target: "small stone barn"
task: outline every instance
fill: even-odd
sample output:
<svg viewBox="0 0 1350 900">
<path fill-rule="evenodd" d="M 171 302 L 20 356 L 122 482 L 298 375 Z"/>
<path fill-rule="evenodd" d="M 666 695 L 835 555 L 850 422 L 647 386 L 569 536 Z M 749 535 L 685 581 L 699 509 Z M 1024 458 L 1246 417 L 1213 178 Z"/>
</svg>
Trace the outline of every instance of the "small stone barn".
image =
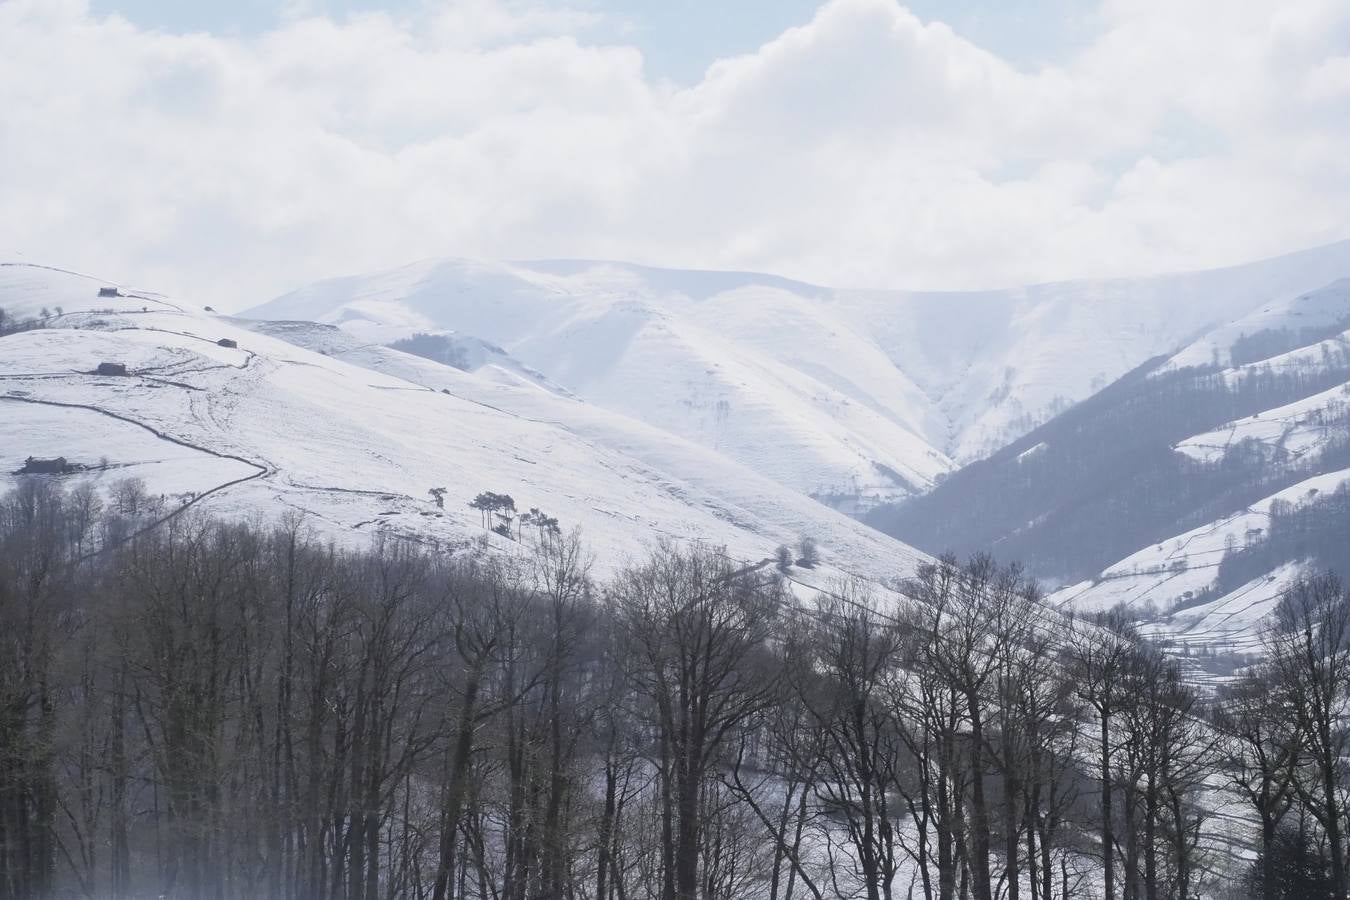
<svg viewBox="0 0 1350 900">
<path fill-rule="evenodd" d="M 65 457 L 60 457 L 48 459 L 42 458 L 37 458 L 30 456 L 25 461 L 24 467 L 20 470 L 19 474 L 62 474 L 70 468 Z"/>
<path fill-rule="evenodd" d="M 102 362 L 97 367 L 95 374 L 107 376 L 126 376 L 128 373 L 126 365 L 122 363 L 112 362 Z"/>
<path fill-rule="evenodd" d="M 237 348 L 237 340 L 226 338 L 221 338 L 216 342 L 218 346 L 228 348 Z"/>
<path fill-rule="evenodd" d="M 100 297 L 116 297 L 120 296 L 120 292 L 118 288 L 105 286 L 99 288 L 98 295 Z"/>
</svg>

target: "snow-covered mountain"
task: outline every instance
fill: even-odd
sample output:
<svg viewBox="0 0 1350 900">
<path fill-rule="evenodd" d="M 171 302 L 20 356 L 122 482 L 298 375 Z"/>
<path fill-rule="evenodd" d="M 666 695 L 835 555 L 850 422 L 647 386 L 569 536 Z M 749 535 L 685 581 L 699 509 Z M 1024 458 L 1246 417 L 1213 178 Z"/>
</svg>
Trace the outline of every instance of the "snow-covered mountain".
<svg viewBox="0 0 1350 900">
<path fill-rule="evenodd" d="M 1139 610 L 1147 621 L 1145 630 L 1189 653 L 1257 653 L 1261 627 L 1285 587 L 1312 566 L 1350 564 L 1350 281 L 1342 280 L 1317 291 L 1267 305 L 1205 335 L 1158 367 L 1155 377 L 1217 361 L 1222 377 L 1232 384 L 1271 384 L 1282 376 L 1306 379 L 1306 387 L 1293 389 L 1290 402 L 1257 404 L 1260 409 L 1175 443 L 1173 453 L 1214 469 L 1257 460 L 1264 479 L 1210 521 L 1138 549 L 1088 581 L 1065 588 L 1051 598 L 1059 605 L 1092 610 L 1123 603 Z"/>
<path fill-rule="evenodd" d="M 256 328 L 178 300 L 133 290 L 98 297 L 106 281 L 29 265 L 0 265 L 0 306 L 14 319 L 39 318 L 41 326 L 0 336 L 0 487 L 12 486 L 28 459 L 65 458 L 68 483 L 89 482 L 106 494 L 124 477 L 141 478 L 152 496 L 164 496 L 166 516 L 193 506 L 229 516 L 274 517 L 287 510 L 301 510 L 321 529 L 341 539 L 381 531 L 451 547 L 483 540 L 503 553 L 516 550 L 516 541 L 486 531 L 468 501 L 484 490 L 510 494 L 520 508 L 538 507 L 567 527 L 580 526 L 603 567 L 617 565 L 663 537 L 725 545 L 737 557 L 759 561 L 806 533 L 818 539 L 827 565 L 802 577 L 827 580 L 845 570 L 878 579 L 910 571 L 921 557 L 917 552 L 699 445 L 554 392 L 527 378 L 476 374 L 377 346 L 367 348 L 335 328 L 304 323 L 267 323 Z M 428 492 L 444 486 L 443 509 Z"/>
<path fill-rule="evenodd" d="M 452 332 L 499 346 L 513 362 L 580 397 L 716 451 L 800 492 L 854 511 L 926 491 L 943 475 L 1000 447 L 1156 355 L 1168 353 L 1237 318 L 1350 275 L 1350 241 L 1236 268 L 1142 279 L 1074 282 L 974 293 L 833 290 L 765 275 L 667 270 L 617 263 L 568 261 L 493 263 L 452 259 L 421 262 L 388 272 L 329 280 L 286 294 L 245 314 L 266 319 L 312 320 L 337 326 L 366 342 L 385 343 L 420 332 Z"/>
<path fill-rule="evenodd" d="M 1350 565 L 1350 281 L 1337 280 L 1317 290 L 1272 300 L 1204 332 L 1173 354 L 1159 356 L 987 458 L 962 469 L 925 496 L 872 513 L 871 522 L 929 552 L 990 550 L 1026 562 L 1048 582 L 1069 583 L 1051 597 L 1054 604 L 1092 612 L 1125 603 L 1147 622 L 1147 627 L 1186 654 L 1243 654 L 1255 650 L 1261 623 L 1289 581 L 1313 567 Z"/>
<path fill-rule="evenodd" d="M 499 491 L 582 528 L 606 560 L 617 560 L 664 536 L 726 544 L 737 556 L 759 560 L 805 533 L 817 537 L 837 569 L 878 579 L 912 570 L 924 551 L 991 549 L 1062 585 L 1056 603 L 1096 609 L 1123 600 L 1159 614 L 1151 627 L 1204 647 L 1249 647 L 1253 623 L 1308 560 L 1281 544 L 1272 523 L 1339 515 L 1327 503 L 1350 473 L 1346 433 L 1350 345 L 1350 242 L 1232 269 L 1127 281 L 1080 282 L 971 294 L 837 291 L 756 274 L 667 271 L 613 263 L 439 261 L 317 284 L 234 318 L 142 291 L 98 298 L 101 280 L 31 265 L 0 265 L 0 304 L 12 317 L 41 316 L 43 327 L 0 338 L 0 472 L 16 472 L 28 457 L 65 457 L 100 486 L 136 474 L 177 509 L 192 505 L 235 515 L 300 508 L 338 535 L 382 530 L 452 546 L 480 539 L 508 553 L 513 541 L 485 531 L 467 502 L 481 491 Z M 886 538 L 810 498 L 858 512 L 899 539 Z M 128 375 L 94 375 L 101 361 L 126 364 Z M 427 493 L 445 487 L 444 509 Z"/>
<path fill-rule="evenodd" d="M 953 462 L 923 436 L 936 429 L 923 394 L 878 348 L 859 338 L 818 289 L 776 279 L 728 274 L 664 272 L 617 265 L 485 264 L 453 261 L 421 264 L 366 279 L 344 279 L 274 301 L 246 314 L 271 319 L 305 319 L 334 324 L 367 342 L 386 342 L 420 331 L 449 330 L 503 347 L 510 357 L 594 405 L 638 419 L 678 437 L 694 441 L 798 491 L 815 497 L 900 496 L 925 488 Z"/>
</svg>

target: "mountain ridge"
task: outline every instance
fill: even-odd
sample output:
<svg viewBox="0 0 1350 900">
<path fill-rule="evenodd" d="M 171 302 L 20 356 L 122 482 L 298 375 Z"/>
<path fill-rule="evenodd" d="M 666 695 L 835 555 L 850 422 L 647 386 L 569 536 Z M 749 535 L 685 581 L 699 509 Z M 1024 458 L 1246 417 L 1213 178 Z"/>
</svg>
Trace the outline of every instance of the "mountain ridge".
<svg viewBox="0 0 1350 900">
<path fill-rule="evenodd" d="M 18 323 L 37 316 L 37 326 L 0 334 L 0 399 L 10 400 L 0 421 L 0 483 L 15 485 L 28 459 L 64 459 L 61 480 L 70 485 L 88 484 L 108 502 L 131 476 L 171 515 L 193 506 L 219 516 L 252 518 L 296 509 L 326 534 L 360 542 L 381 533 L 458 549 L 481 545 L 494 552 L 515 552 L 520 539 L 488 531 L 469 503 L 482 490 L 512 494 L 524 508 L 539 506 L 566 528 L 579 527 L 610 567 L 662 539 L 723 545 L 737 558 L 762 560 L 808 533 L 819 542 L 825 563 L 812 577 L 822 582 L 855 573 L 878 582 L 909 571 L 926 557 L 712 452 L 516 378 L 487 378 L 381 347 L 415 375 L 420 365 L 439 379 L 434 387 L 341 359 L 353 346 L 313 348 L 175 299 L 150 302 L 134 292 L 98 297 L 103 281 L 29 266 L 0 268 L 0 304 Z M 446 487 L 439 502 L 429 491 Z"/>
<path fill-rule="evenodd" d="M 1009 442 L 1153 356 L 1172 352 L 1263 304 L 1284 300 L 1350 274 L 1350 240 L 1235 267 L 1141 278 L 1056 282 L 997 291 L 930 292 L 838 290 L 756 273 L 676 270 L 614 262 L 575 260 L 492 262 L 434 258 L 386 271 L 319 282 L 246 311 L 260 318 L 303 318 L 335 324 L 366 339 L 383 343 L 419 332 L 450 332 L 499 344 L 512 357 L 583 398 L 723 452 L 799 491 L 853 512 L 923 493 L 941 477 Z"/>
</svg>

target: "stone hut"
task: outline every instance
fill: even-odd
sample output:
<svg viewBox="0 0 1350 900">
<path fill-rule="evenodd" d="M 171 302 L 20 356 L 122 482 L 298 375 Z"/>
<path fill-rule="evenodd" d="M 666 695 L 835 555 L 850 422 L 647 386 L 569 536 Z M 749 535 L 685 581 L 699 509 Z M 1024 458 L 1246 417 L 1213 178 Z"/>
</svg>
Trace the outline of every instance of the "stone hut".
<svg viewBox="0 0 1350 900">
<path fill-rule="evenodd" d="M 70 467 L 65 457 L 49 458 L 38 458 L 30 456 L 25 461 L 24 465 L 18 474 L 64 474 Z"/>
</svg>

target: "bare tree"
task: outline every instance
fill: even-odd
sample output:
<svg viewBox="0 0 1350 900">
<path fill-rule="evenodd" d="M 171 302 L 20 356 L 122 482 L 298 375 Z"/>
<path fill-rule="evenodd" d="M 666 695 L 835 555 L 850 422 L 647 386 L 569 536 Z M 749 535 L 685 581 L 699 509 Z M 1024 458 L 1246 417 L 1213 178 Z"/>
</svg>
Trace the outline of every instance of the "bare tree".
<svg viewBox="0 0 1350 900">
<path fill-rule="evenodd" d="M 1128 620 L 1122 612 L 1117 611 L 1103 616 L 1095 623 L 1078 625 L 1073 631 L 1069 648 L 1071 669 L 1082 698 L 1095 712 L 1098 729 L 1095 751 L 1098 765 L 1101 803 L 1100 828 L 1105 900 L 1114 900 L 1116 884 L 1115 873 L 1115 847 L 1113 795 L 1113 720 L 1122 704 L 1122 685 L 1134 653 L 1135 637 Z"/>
<path fill-rule="evenodd" d="M 812 601 L 794 597 L 772 567 L 733 560 L 717 549 L 663 545 L 607 583 L 593 584 L 584 543 L 535 509 L 514 554 L 450 557 L 389 538 L 358 550 L 324 545 L 295 517 L 265 528 L 184 513 L 153 527 L 154 503 L 139 485 L 62 490 L 61 479 L 31 476 L 0 504 L 0 895 L 25 897 L 182 895 L 297 900 L 416 897 L 464 900 L 739 900 L 822 900 L 827 896 L 1069 900 L 1095 879 L 1086 858 L 1100 852 L 1109 888 L 1125 900 L 1195 896 L 1212 861 L 1202 853 L 1210 786 L 1221 774 L 1248 800 L 1261 823 L 1261 883 L 1343 896 L 1350 604 L 1334 577 L 1309 577 L 1286 590 L 1267 640 L 1268 659 L 1226 693 L 1211 716 L 1175 664 L 1114 615 L 1094 624 L 1065 621 L 1043 607 L 1021 571 L 981 556 L 926 565 L 897 601 L 850 582 Z"/>
<path fill-rule="evenodd" d="M 808 662 L 793 669 L 797 695 L 823 737 L 819 758 L 813 764 L 815 796 L 844 827 L 856 872 L 851 873 L 868 900 L 889 900 L 899 861 L 896 828 L 897 811 L 891 807 L 891 790 L 896 774 L 900 740 L 887 699 L 887 687 L 900 660 L 902 645 L 900 635 L 869 593 L 857 582 L 848 582 L 820 601 L 808 642 L 797 649 Z M 832 882 L 836 892 L 846 897 L 850 886 L 839 878 L 840 865 L 832 865 Z"/>
<path fill-rule="evenodd" d="M 1255 673 L 1248 673 L 1231 686 L 1214 712 L 1214 725 L 1219 735 L 1223 766 L 1232 784 L 1251 805 L 1260 822 L 1262 876 L 1260 884 L 1262 900 L 1273 900 L 1277 896 L 1274 847 L 1278 827 L 1295 800 L 1294 779 L 1300 756 L 1301 736 L 1290 700 L 1280 684 L 1273 685 Z"/>
<path fill-rule="evenodd" d="M 473 763 L 479 727 L 534 686 L 531 681 L 510 683 L 494 695 L 488 676 L 494 667 L 513 668 L 517 648 L 510 635 L 521 626 L 528 608 L 514 573 L 499 565 L 447 573 L 443 604 L 446 621 L 441 631 L 447 638 L 441 677 L 448 697 L 445 713 L 447 737 L 441 780 L 442 790 L 438 856 L 434 877 L 433 898 L 442 900 L 453 895 L 452 880 L 462 862 L 459 842 L 464 813 L 471 799 Z"/>
<path fill-rule="evenodd" d="M 1343 826 L 1345 811 L 1341 797 L 1344 784 L 1343 763 L 1350 740 L 1350 733 L 1345 726 L 1344 709 L 1350 682 L 1350 603 L 1338 578 L 1329 574 L 1301 578 L 1283 592 L 1265 643 L 1272 672 L 1293 702 L 1296 718 L 1306 745 L 1312 777 L 1294 782 L 1303 800 L 1324 833 L 1329 854 L 1333 891 L 1338 900 L 1345 900 L 1348 891 Z"/>
<path fill-rule="evenodd" d="M 775 585 L 736 567 L 724 553 L 699 546 L 685 551 L 666 544 L 654 551 L 649 561 L 622 574 L 614 587 L 622 629 L 643 662 L 633 670 L 633 688 L 651 704 L 662 799 L 663 868 L 661 894 L 664 900 L 697 900 L 704 824 L 701 815 L 708 783 L 736 729 L 776 700 L 776 686 L 766 646 L 780 601 Z"/>
</svg>

